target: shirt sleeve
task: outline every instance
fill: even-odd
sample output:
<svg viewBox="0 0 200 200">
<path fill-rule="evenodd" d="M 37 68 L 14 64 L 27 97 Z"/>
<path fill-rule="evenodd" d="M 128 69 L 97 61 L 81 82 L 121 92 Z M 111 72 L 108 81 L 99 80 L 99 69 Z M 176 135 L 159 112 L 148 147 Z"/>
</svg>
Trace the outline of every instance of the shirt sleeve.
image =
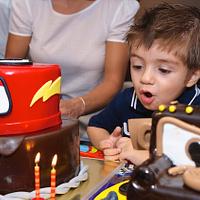
<svg viewBox="0 0 200 200">
<path fill-rule="evenodd" d="M 108 41 L 124 42 L 126 34 L 129 29 L 130 25 L 133 24 L 135 14 L 136 14 L 140 6 L 138 2 L 135 0 L 122 0 L 121 3 L 116 11 L 111 24 L 110 27 L 109 36 L 107 40 Z"/>
<path fill-rule="evenodd" d="M 123 98 L 123 94 L 121 91 L 103 110 L 99 113 L 91 118 L 88 125 L 91 126 L 99 128 L 102 128 L 106 130 L 111 134 L 116 127 L 117 126 L 121 126 L 122 122 L 121 121 L 121 101 Z"/>
<path fill-rule="evenodd" d="M 32 18 L 31 9 L 29 4 L 30 0 L 12 0 L 11 5 L 11 10 L 9 24 L 9 32 L 16 35 L 27 36 L 31 36 L 32 32 Z"/>
</svg>

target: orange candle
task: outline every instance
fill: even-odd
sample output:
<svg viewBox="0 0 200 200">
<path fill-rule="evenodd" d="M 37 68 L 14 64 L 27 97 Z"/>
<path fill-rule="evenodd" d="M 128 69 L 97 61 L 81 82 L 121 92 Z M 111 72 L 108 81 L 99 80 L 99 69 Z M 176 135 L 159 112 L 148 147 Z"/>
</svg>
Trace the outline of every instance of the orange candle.
<svg viewBox="0 0 200 200">
<path fill-rule="evenodd" d="M 35 182 L 35 187 L 36 199 L 40 199 L 40 168 L 38 164 L 40 160 L 40 152 L 38 152 L 35 158 L 35 164 L 36 164 L 34 168 Z"/>
<path fill-rule="evenodd" d="M 56 192 L 56 171 L 55 167 L 57 162 L 57 154 L 55 154 L 52 160 L 52 164 L 51 175 L 51 185 L 50 183 L 51 187 L 51 200 L 55 200 Z"/>
</svg>

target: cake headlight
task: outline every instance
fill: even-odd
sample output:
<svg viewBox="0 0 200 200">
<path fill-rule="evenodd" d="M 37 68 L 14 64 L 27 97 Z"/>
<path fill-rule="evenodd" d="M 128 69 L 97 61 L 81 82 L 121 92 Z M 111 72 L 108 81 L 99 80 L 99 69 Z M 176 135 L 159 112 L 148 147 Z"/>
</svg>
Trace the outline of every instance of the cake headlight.
<svg viewBox="0 0 200 200">
<path fill-rule="evenodd" d="M 6 83 L 3 78 L 4 77 L 0 77 L 0 115 L 5 115 L 9 113 L 10 111 L 11 113 L 12 103 L 10 93 Z"/>
</svg>

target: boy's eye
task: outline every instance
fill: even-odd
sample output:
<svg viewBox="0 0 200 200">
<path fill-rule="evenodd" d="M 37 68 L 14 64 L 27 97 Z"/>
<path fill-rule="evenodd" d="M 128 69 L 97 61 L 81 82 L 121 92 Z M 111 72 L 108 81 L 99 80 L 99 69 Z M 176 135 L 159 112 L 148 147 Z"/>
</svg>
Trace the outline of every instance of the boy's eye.
<svg viewBox="0 0 200 200">
<path fill-rule="evenodd" d="M 172 71 L 162 68 L 159 68 L 159 71 L 164 74 L 168 74 Z"/>
<path fill-rule="evenodd" d="M 140 65 L 132 65 L 132 68 L 139 70 L 143 67 Z"/>
</svg>

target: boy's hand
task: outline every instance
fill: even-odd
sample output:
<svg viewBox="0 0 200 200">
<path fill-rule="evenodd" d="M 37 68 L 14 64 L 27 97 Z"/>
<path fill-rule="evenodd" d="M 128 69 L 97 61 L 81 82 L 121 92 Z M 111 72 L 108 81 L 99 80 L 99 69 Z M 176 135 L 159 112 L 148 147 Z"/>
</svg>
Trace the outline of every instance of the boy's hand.
<svg viewBox="0 0 200 200">
<path fill-rule="evenodd" d="M 116 147 L 116 144 L 118 140 L 122 137 L 121 134 L 121 129 L 120 127 L 116 127 L 112 133 L 108 138 L 109 139 L 102 140 L 99 145 L 102 150 L 109 148 L 113 148 Z"/>
<path fill-rule="evenodd" d="M 136 165 L 140 165 L 142 163 L 147 159 L 149 158 L 149 152 L 146 150 L 138 150 L 133 148 L 132 143 L 130 138 L 124 137 L 122 138 L 120 138 L 117 143 L 116 146 L 121 149 L 121 154 L 120 152 L 119 159 L 122 160 L 126 160 L 130 161 L 134 164 Z"/>
<path fill-rule="evenodd" d="M 121 154 L 120 152 L 119 159 L 122 161 L 126 160 L 125 161 L 129 160 L 130 162 L 130 159 L 128 158 L 132 157 L 134 152 L 132 144 L 131 139 L 127 137 L 123 137 L 119 139 L 116 144 L 117 148 L 121 149 Z"/>
<path fill-rule="evenodd" d="M 104 159 L 106 160 L 113 161 L 119 161 L 120 160 L 119 156 L 121 152 L 121 149 L 115 148 L 110 148 L 112 149 L 107 149 L 103 150 L 104 155 Z"/>
<path fill-rule="evenodd" d="M 105 160 L 110 160 L 114 161 L 119 160 L 119 155 L 121 151 L 121 149 L 117 148 L 116 145 L 117 141 L 122 137 L 121 134 L 121 129 L 120 127 L 116 127 L 112 133 L 109 137 L 108 139 L 104 140 L 101 141 L 99 145 L 100 145 L 100 147 L 103 151 Z"/>
</svg>

